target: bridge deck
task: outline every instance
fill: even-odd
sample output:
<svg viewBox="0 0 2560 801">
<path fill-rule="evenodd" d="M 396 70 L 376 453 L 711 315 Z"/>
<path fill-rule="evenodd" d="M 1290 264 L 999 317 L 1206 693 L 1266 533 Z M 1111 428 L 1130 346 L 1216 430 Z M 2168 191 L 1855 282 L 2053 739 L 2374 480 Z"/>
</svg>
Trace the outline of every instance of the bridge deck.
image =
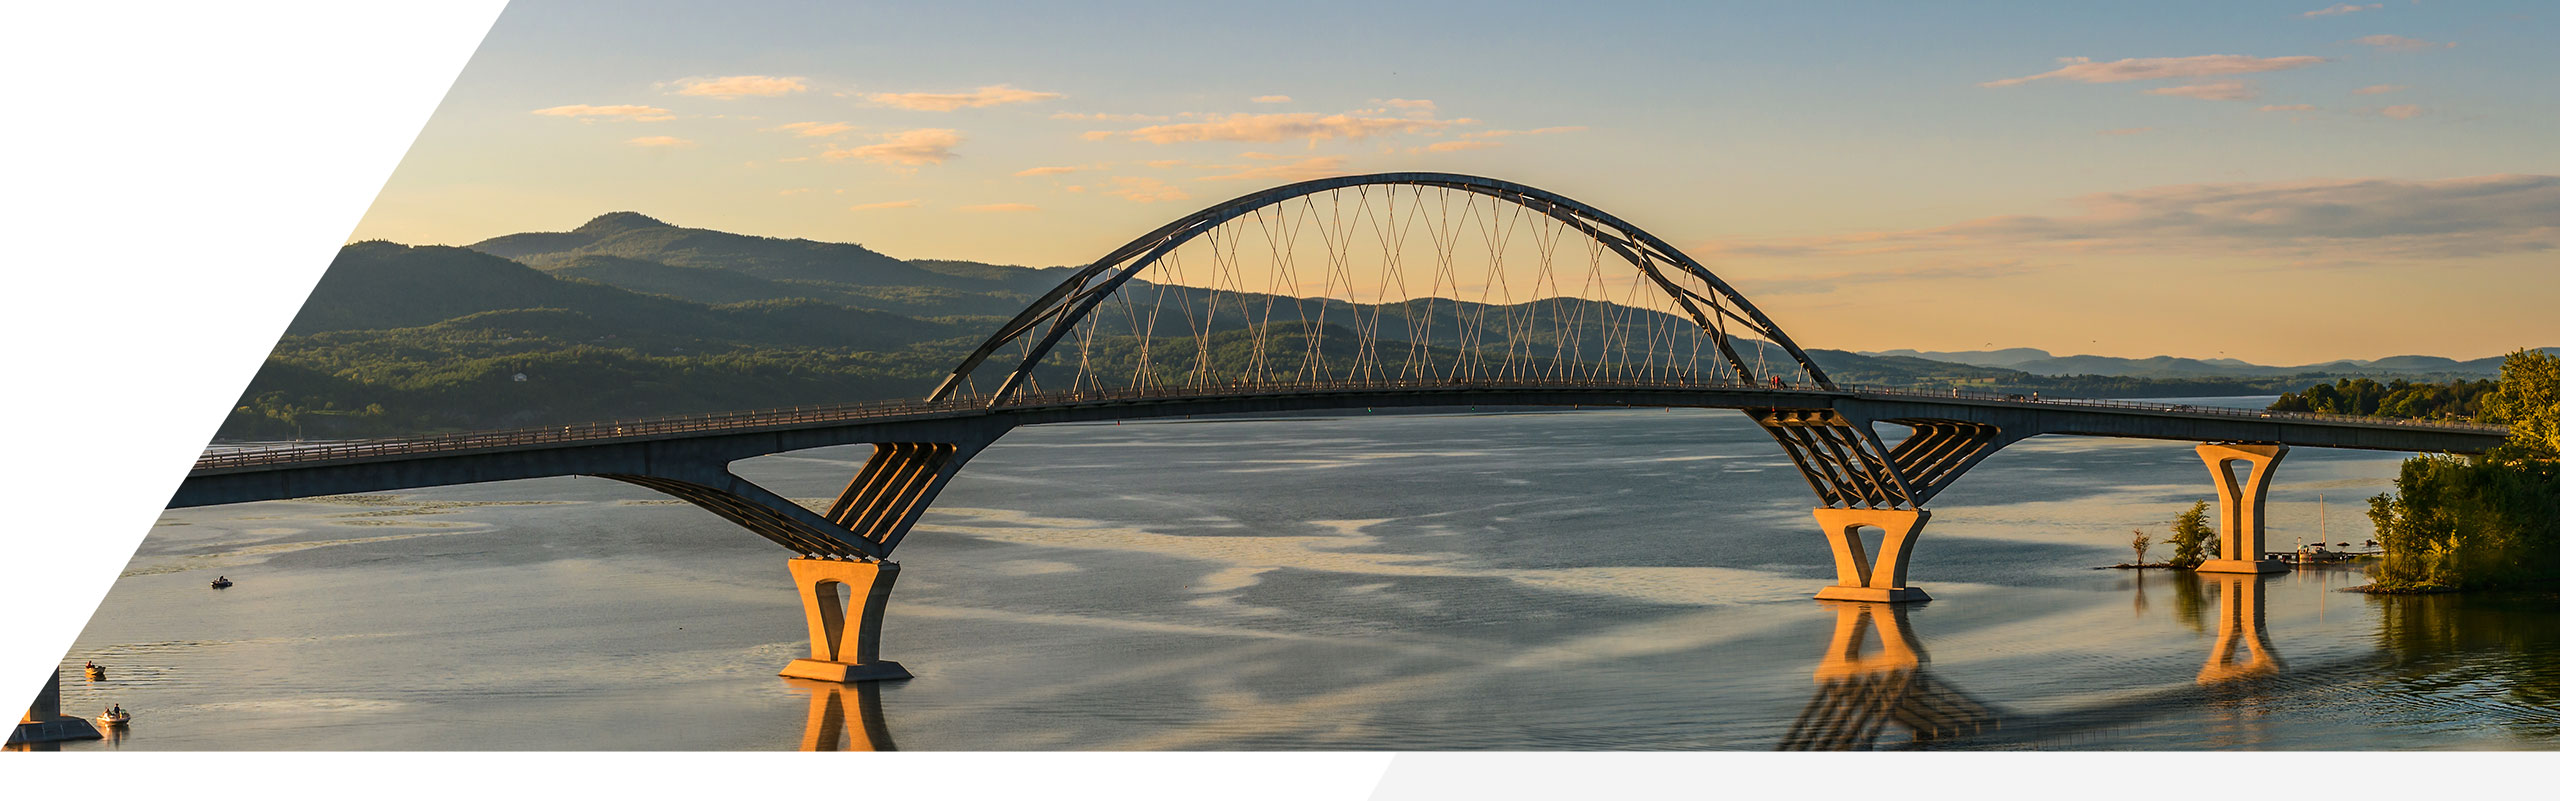
<svg viewBox="0 0 2560 801">
<path fill-rule="evenodd" d="M 1379 381 L 1119 392 L 1100 391 L 1023 395 L 991 408 L 965 399 L 939 402 L 894 401 L 708 414 L 439 435 L 245 448 L 209 448 L 196 463 L 190 477 L 444 454 L 480 454 L 784 431 L 1005 417 L 1018 424 L 1370 406 L 1562 405 L 1723 408 L 1835 408 L 1845 401 L 1867 404 L 1876 419 L 2018 418 L 2025 413 L 2047 419 L 2037 433 L 2195 440 L 2267 441 L 2310 446 L 2465 452 L 2484 450 L 2506 436 L 2502 426 L 2087 399 L 2039 398 L 2011 394 L 1856 387 L 1838 391 L 1677 382 L 1437 381 Z"/>
</svg>

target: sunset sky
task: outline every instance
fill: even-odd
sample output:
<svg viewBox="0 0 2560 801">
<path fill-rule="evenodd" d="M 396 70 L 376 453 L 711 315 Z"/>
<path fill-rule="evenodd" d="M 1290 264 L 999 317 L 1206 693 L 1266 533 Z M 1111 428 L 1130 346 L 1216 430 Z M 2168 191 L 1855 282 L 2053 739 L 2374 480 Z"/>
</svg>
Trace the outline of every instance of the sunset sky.
<svg viewBox="0 0 2560 801">
<path fill-rule="evenodd" d="M 1254 189 L 1324 175 L 1407 170 L 1475 173 L 1551 189 L 1658 233 L 1730 280 L 1807 347 L 1959 349 L 2032 346 L 2063 354 L 2220 356 L 2283 364 L 2416 353 L 2471 358 L 2559 342 L 2560 104 L 2555 104 L 2560 7 L 2518 2 L 1987 4 L 1614 4 L 1586 10 L 1553 3 L 1017 4 L 573 4 L 517 0 L 501 17 L 352 238 L 455 245 L 525 230 L 565 230 L 605 211 L 636 210 L 680 225 L 863 244 L 891 255 L 1047 266 L 1085 262 L 1168 220 Z"/>
</svg>

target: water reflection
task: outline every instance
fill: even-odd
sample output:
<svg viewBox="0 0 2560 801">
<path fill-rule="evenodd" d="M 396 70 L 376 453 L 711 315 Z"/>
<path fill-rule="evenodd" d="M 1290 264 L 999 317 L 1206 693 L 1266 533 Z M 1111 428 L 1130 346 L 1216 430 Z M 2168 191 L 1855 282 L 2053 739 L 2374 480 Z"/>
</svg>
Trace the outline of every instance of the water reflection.
<svg viewBox="0 0 2560 801">
<path fill-rule="evenodd" d="M 2256 575 L 2215 573 L 2200 577 L 2200 581 L 2217 584 L 2221 597 L 2216 642 L 2196 678 L 2197 684 L 2210 685 L 2273 676 L 2283 671 L 2282 661 L 2273 648 L 2265 626 L 2265 599 L 2262 591 L 2264 579 Z M 2237 657 L 2244 644 L 2248 655 L 2247 661 L 2238 661 Z"/>
<path fill-rule="evenodd" d="M 1890 723 L 1909 731 L 1909 745 L 1922 745 L 1978 734 L 2001 726 L 2000 712 L 1930 674 L 1927 655 L 1908 622 L 1908 605 L 1897 604 L 1821 601 L 1837 615 L 1829 648 L 1815 672 L 1820 686 L 1780 743 L 1778 750 L 1871 750 Z"/>
<path fill-rule="evenodd" d="M 897 751 L 885 723 L 878 682 L 837 683 L 784 678 L 786 685 L 809 696 L 807 720 L 799 751 Z M 848 701 L 853 713 L 848 716 Z"/>
</svg>

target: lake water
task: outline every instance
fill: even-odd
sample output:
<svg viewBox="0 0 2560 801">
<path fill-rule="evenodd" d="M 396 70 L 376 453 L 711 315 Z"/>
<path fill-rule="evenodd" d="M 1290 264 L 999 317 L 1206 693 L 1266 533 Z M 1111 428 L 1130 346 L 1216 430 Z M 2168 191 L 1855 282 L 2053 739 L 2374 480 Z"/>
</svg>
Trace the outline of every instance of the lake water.
<svg viewBox="0 0 2560 801">
<path fill-rule="evenodd" d="M 989 749 L 1731 749 L 1905 747 L 1965 749 L 2544 749 L 2560 742 L 2560 614 L 2546 601 L 2469 597 L 2378 598 L 2336 591 L 2363 581 L 2356 567 L 2313 568 L 2262 579 L 2091 569 L 2128 560 L 2131 529 L 2165 535 L 2167 518 L 2213 491 L 2191 444 L 2039 437 L 1997 453 L 1935 500 L 1910 571 L 1934 602 L 1897 608 L 1812 601 L 1831 575 L 1808 489 L 1770 439 L 1737 412 L 1655 409 L 1489 415 L 1391 416 L 1036 427 L 1015 431 L 970 464 L 905 543 L 881 653 L 914 671 L 913 680 L 847 688 L 775 677 L 808 643 L 781 549 L 696 509 L 608 479 L 567 478 L 175 511 L 163 516 L 65 659 L 65 709 L 80 714 L 117 702 L 137 715 L 124 736 L 64 749 L 586 750 Z M 2319 538 L 2323 494 L 2329 543 L 2365 541 L 2364 498 L 2388 488 L 2397 454 L 2296 449 L 2276 474 L 2269 545 Z M 741 462 L 739 473 L 795 498 L 829 500 L 868 452 L 851 446 Z M 108 681 L 81 682 L 79 665 L 108 665 Z"/>
</svg>

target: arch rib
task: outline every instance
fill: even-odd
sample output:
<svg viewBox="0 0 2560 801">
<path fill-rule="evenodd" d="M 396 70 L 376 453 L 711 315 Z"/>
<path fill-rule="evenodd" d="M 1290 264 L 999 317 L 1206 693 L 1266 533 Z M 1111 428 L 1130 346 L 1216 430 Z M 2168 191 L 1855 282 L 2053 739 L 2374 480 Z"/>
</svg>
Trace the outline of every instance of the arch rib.
<svg viewBox="0 0 2560 801">
<path fill-rule="evenodd" d="M 1732 286 L 1666 242 L 1601 210 L 1554 193 L 1510 182 L 1460 174 L 1411 172 L 1349 176 L 1312 180 L 1251 193 L 1188 215 L 1139 237 L 1077 271 L 1016 316 L 972 352 L 927 396 L 931 402 L 955 397 L 974 372 L 1003 347 L 1035 334 L 1019 363 L 990 396 L 989 406 L 1000 404 L 1020 388 L 1060 339 L 1111 295 L 1166 254 L 1222 224 L 1256 210 L 1312 194 L 1351 187 L 1397 185 L 1454 189 L 1503 200 L 1547 214 L 1611 249 L 1666 293 L 1715 343 L 1720 354 L 1744 381 L 1752 380 L 1753 369 L 1735 352 L 1719 319 L 1728 316 L 1785 350 L 1812 382 L 1825 389 L 1837 388 L 1807 354 Z M 1708 299 L 1678 284 L 1662 269 L 1665 264 L 1704 282 L 1717 295 Z M 1694 302 L 1702 299 L 1716 311 L 1713 319 Z"/>
</svg>

